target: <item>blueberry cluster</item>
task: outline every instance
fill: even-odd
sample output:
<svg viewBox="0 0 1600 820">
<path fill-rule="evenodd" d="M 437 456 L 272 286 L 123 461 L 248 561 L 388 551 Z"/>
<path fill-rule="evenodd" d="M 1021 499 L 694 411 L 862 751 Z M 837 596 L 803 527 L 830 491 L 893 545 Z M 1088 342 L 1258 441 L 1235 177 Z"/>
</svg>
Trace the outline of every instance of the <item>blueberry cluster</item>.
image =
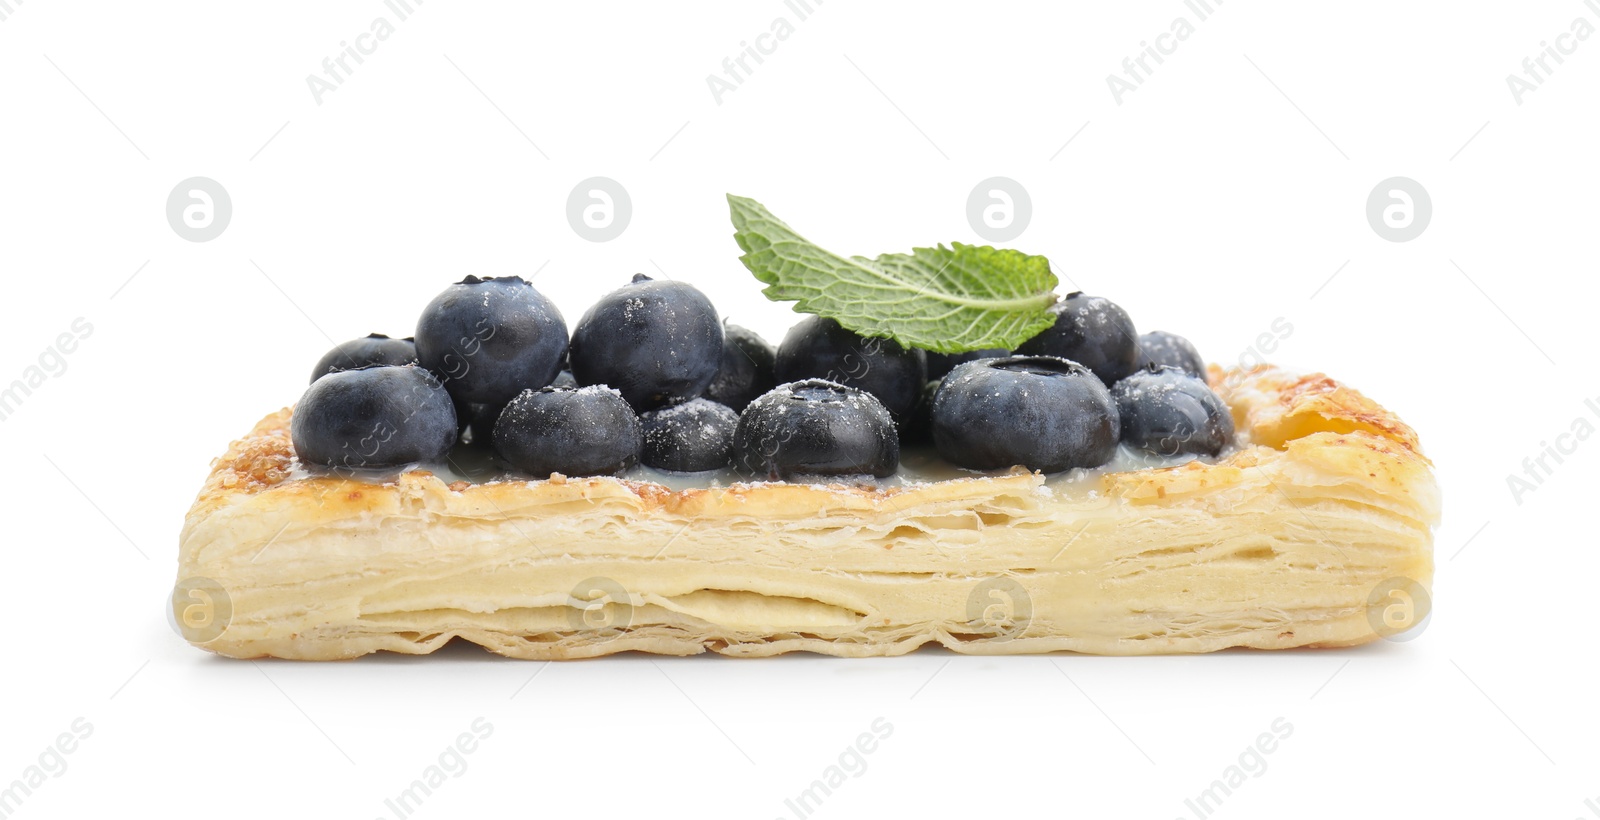
<svg viewBox="0 0 1600 820">
<path fill-rule="evenodd" d="M 750 330 L 723 321 L 708 298 L 692 285 L 638 275 L 588 308 L 570 333 L 554 303 L 520 277 L 465 277 L 425 306 L 412 338 L 394 339 L 378 334 L 337 345 L 319 361 L 292 420 L 291 437 L 302 462 L 338 468 L 385 468 L 446 460 L 455 446 L 485 447 L 507 469 L 539 477 L 615 474 L 638 465 L 687 474 L 731 467 L 750 477 L 780 479 L 803 475 L 894 475 L 903 444 L 932 444 L 943 459 L 970 469 L 1003 469 L 1018 465 L 1047 472 L 1106 464 L 1121 442 L 1159 455 L 1217 454 L 1234 439 L 1230 412 L 1206 385 L 1202 358 L 1184 338 L 1160 332 L 1138 336 L 1125 311 L 1106 299 L 1074 293 L 1055 305 L 1053 325 L 1016 349 L 943 355 L 857 334 L 832 320 L 811 315 L 794 326 L 776 348 Z"/>
<path fill-rule="evenodd" d="M 1161 330 L 1139 336 L 1127 312 L 1110 300 L 1077 292 L 1052 305 L 1053 324 L 1020 345 L 1014 353 L 987 350 L 988 356 L 952 360 L 949 372 L 926 387 L 917 417 L 907 432 L 932 442 L 943 459 L 971 469 L 992 469 L 1020 465 L 1045 472 L 1102 466 L 1114 457 L 1119 442 L 1157 456 L 1219 455 L 1235 438 L 1231 412 L 1207 385 L 1203 360 L 1188 339 Z"/>
</svg>

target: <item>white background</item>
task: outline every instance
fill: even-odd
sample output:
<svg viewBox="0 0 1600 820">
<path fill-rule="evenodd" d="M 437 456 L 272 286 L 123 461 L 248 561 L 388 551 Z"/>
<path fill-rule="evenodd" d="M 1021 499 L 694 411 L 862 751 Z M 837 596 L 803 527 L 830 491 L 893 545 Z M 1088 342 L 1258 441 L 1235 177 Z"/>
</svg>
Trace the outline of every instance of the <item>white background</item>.
<svg viewBox="0 0 1600 820">
<path fill-rule="evenodd" d="M 1188 9 L 1181 4 L 867 4 L 828 0 L 718 105 L 705 79 L 788 10 L 781 2 L 423 6 L 319 105 L 305 80 L 388 9 L 380 3 L 10 3 L 0 29 L 0 263 L 5 279 L 0 385 L 20 376 L 78 316 L 94 331 L 5 421 L 4 698 L 0 786 L 19 776 L 80 716 L 94 731 L 17 811 L 17 817 L 88 817 L 157 811 L 239 817 L 392 817 L 385 806 L 481 715 L 494 732 L 414 816 L 775 817 L 880 716 L 894 732 L 817 811 L 817 817 L 996 816 L 1175 817 L 1280 716 L 1294 731 L 1215 816 L 1588 816 L 1600 792 L 1596 746 L 1593 497 L 1600 440 L 1582 441 L 1535 491 L 1514 498 L 1506 479 L 1600 402 L 1594 342 L 1598 36 L 1582 42 L 1519 106 L 1505 79 L 1592 9 L 1575 0 L 1515 4 L 1274 4 L 1229 0 L 1119 105 L 1105 79 Z M 264 414 L 293 402 L 330 339 L 411 331 L 417 309 L 463 274 L 531 274 L 573 322 L 593 299 L 642 271 L 697 283 L 727 315 L 776 339 L 796 316 L 766 300 L 737 260 L 723 193 L 751 195 L 825 247 L 868 254 L 977 238 L 964 213 L 973 185 L 996 174 L 1022 182 L 1033 199 L 1032 223 L 1010 246 L 1049 256 L 1068 284 L 1118 300 L 1141 327 L 1187 334 L 1211 361 L 1234 362 L 1281 316 L 1294 330 L 1266 359 L 1337 376 L 1386 404 L 1418 429 L 1445 491 L 1433 619 L 1419 639 L 1352 650 L 1130 659 L 1067 656 L 981 659 L 933 651 L 877 660 L 622 657 L 551 665 L 507 661 L 472 648 L 324 665 L 220 660 L 182 643 L 163 620 L 182 518 L 213 457 Z M 635 213 L 620 239 L 592 244 L 568 227 L 564 204 L 575 182 L 597 174 L 625 184 Z M 1433 198 L 1432 224 L 1412 242 L 1385 242 L 1366 224 L 1365 200 L 1379 179 L 1415 178 Z M 233 221 L 217 240 L 192 244 L 167 225 L 164 202 L 182 178 L 214 178 L 232 194 Z"/>
</svg>

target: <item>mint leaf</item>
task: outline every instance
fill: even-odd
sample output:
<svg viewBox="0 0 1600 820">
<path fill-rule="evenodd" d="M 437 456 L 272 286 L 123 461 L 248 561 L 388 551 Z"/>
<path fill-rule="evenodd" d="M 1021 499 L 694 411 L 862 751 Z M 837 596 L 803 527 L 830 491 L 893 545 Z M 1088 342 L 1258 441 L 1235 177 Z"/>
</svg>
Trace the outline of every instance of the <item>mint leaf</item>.
<svg viewBox="0 0 1600 820">
<path fill-rule="evenodd" d="M 745 252 L 740 261 L 766 286 L 763 293 L 773 301 L 796 301 L 795 310 L 834 319 L 847 328 L 863 335 L 888 337 L 901 344 L 947 354 L 987 348 L 1014 348 L 1049 326 L 1055 317 L 1046 310 L 1055 300 L 1056 279 L 1045 258 L 1013 250 L 953 243 L 953 247 L 914 248 L 911 254 L 886 254 L 873 259 L 840 256 L 813 245 L 754 200 L 729 194 L 728 199 L 737 243 Z"/>
</svg>

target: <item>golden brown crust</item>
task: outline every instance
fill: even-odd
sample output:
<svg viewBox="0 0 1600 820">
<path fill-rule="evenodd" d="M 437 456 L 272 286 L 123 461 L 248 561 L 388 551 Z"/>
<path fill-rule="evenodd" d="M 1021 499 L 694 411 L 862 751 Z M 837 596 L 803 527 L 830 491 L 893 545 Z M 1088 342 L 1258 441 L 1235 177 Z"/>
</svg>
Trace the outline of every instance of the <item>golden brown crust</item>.
<svg viewBox="0 0 1600 820">
<path fill-rule="evenodd" d="M 1422 456 L 1417 436 L 1413 429 L 1388 410 L 1354 389 L 1320 373 L 1297 376 L 1269 365 L 1225 371 L 1213 364 L 1210 369 L 1210 381 L 1220 396 L 1233 410 L 1238 428 L 1249 432 L 1251 442 L 1281 449 L 1289 442 L 1315 432 L 1365 432 L 1397 444 L 1416 455 Z"/>
<path fill-rule="evenodd" d="M 1233 409 L 1236 425 L 1250 443 L 1283 450 L 1293 441 L 1321 432 L 1343 434 L 1366 433 L 1359 445 L 1400 458 L 1417 458 L 1429 466 L 1414 431 L 1390 411 L 1353 389 L 1321 373 L 1295 375 L 1269 365 L 1226 371 L 1211 364 L 1210 381 L 1220 397 Z M 264 492 L 287 479 L 295 462 L 289 428 L 293 409 L 286 407 L 262 418 L 245 438 L 232 442 L 223 456 L 213 462 L 211 473 L 190 516 L 226 496 Z M 793 494 L 784 484 L 764 483 L 713 490 L 695 489 L 675 491 L 655 483 L 594 478 L 576 481 L 589 487 L 620 485 L 637 495 L 645 506 L 690 514 L 707 513 L 728 503 L 748 503 L 753 496 Z M 1217 484 L 1216 477 L 1253 464 L 1258 455 L 1246 447 L 1216 464 L 1193 462 L 1177 467 L 1108 474 L 1102 481 L 1120 487 L 1203 486 Z M 296 482 L 318 494 L 355 494 L 346 501 L 359 500 L 372 484 L 317 477 Z M 864 508 L 871 498 L 911 491 L 901 487 L 879 488 L 869 485 L 829 484 L 826 488 L 837 495 L 859 497 Z M 452 492 L 495 493 L 508 485 L 455 482 L 446 487 Z M 557 474 L 551 483 L 562 484 L 572 481 Z M 427 470 L 412 471 L 414 477 L 431 476 Z M 1338 438 L 1335 443 L 1345 446 L 1351 439 Z M 982 483 L 999 479 L 973 478 Z"/>
<path fill-rule="evenodd" d="M 218 459 L 184 525 L 179 578 L 212 578 L 234 597 L 233 622 L 220 638 L 199 644 L 228 655 L 331 658 L 376 651 L 429 652 L 453 634 L 516 657 L 582 657 L 632 649 L 678 655 L 711 650 L 741 656 L 801 650 L 853 656 L 899 654 L 931 640 L 967 653 L 1067 650 L 1112 653 L 1207 651 L 1228 646 L 1342 646 L 1374 638 L 1358 599 L 1386 576 L 1431 583 L 1431 530 L 1438 518 L 1437 488 L 1413 430 L 1378 404 L 1321 373 L 1299 376 L 1271 367 L 1224 371 L 1213 366 L 1209 380 L 1232 409 L 1244 446 L 1220 461 L 1102 475 L 1067 492 L 1026 471 L 894 487 L 762 483 L 684 490 L 607 477 L 449 484 L 421 469 L 384 485 L 334 478 L 288 478 L 294 466 L 287 408 L 269 415 Z M 977 582 L 1011 579 L 1030 600 L 1034 621 L 1015 639 L 988 642 L 960 632 L 961 596 Z M 623 577 L 639 621 L 601 641 L 562 621 L 572 584 L 588 576 Z M 1285 600 L 1274 607 L 1227 604 L 1252 584 Z M 1210 590 L 1215 602 L 1148 597 L 1188 576 L 1187 596 Z M 1115 587 L 1126 597 L 1088 612 L 1075 597 Z"/>
</svg>

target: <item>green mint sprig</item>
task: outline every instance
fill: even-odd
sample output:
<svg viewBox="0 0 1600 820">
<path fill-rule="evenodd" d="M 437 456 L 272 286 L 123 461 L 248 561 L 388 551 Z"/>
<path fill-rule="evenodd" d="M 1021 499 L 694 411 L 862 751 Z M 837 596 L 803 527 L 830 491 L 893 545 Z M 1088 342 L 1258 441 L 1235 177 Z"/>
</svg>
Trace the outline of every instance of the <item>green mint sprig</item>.
<svg viewBox="0 0 1600 820">
<path fill-rule="evenodd" d="M 1007 249 L 952 243 L 953 247 L 914 248 L 910 254 L 885 254 L 874 258 L 838 256 L 807 241 L 755 200 L 729 194 L 730 213 L 743 264 L 767 287 L 762 291 L 772 301 L 796 301 L 795 310 L 829 318 L 862 335 L 888 337 L 899 343 L 947 354 L 987 348 L 1013 348 L 1050 326 L 1054 318 L 1048 311 L 1058 281 L 1045 258 Z"/>
</svg>

